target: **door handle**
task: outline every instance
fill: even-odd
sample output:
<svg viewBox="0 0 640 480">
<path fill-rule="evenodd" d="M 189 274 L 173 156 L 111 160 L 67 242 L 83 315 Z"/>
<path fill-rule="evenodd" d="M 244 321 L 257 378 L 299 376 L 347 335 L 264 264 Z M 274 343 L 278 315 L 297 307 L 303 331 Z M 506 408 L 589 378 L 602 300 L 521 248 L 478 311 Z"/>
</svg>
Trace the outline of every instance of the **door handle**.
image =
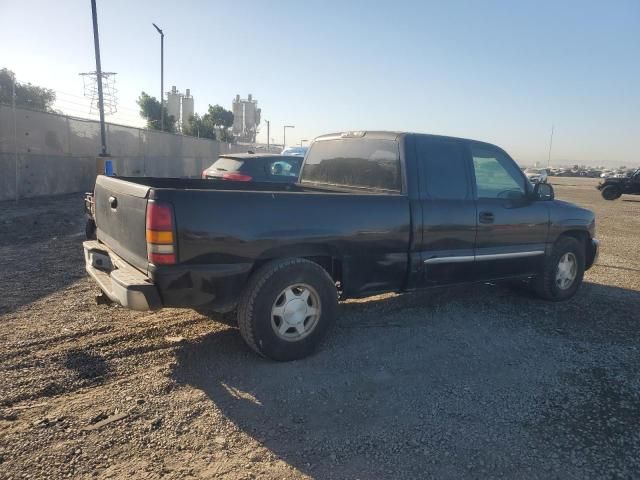
<svg viewBox="0 0 640 480">
<path fill-rule="evenodd" d="M 480 223 L 484 223 L 486 224 L 493 223 L 494 221 L 494 215 L 492 212 L 488 212 L 484 211 L 486 212 L 480 212 L 479 217 L 479 219 Z"/>
<path fill-rule="evenodd" d="M 108 200 L 111 209 L 116 209 L 117 207 L 117 198 L 113 196 L 110 196 Z"/>
</svg>

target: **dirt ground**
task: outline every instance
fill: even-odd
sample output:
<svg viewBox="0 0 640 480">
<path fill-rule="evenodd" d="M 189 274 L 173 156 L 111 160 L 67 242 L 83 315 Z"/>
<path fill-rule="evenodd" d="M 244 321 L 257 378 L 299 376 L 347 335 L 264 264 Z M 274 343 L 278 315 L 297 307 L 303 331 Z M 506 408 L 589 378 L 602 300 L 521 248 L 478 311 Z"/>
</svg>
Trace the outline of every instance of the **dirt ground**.
<svg viewBox="0 0 640 480">
<path fill-rule="evenodd" d="M 594 188 L 594 179 L 553 179 L 558 197 L 596 210 L 601 251 L 598 264 L 586 274 L 584 286 L 571 302 L 551 304 L 500 286 L 485 285 L 431 291 L 409 295 L 388 295 L 341 303 L 338 325 L 316 356 L 284 365 L 258 358 L 244 345 L 236 328 L 226 318 L 205 316 L 190 310 L 167 309 L 153 314 L 95 304 L 96 288 L 85 276 L 81 245 L 83 234 L 82 195 L 0 203 L 0 478 L 267 478 L 375 479 L 380 478 L 638 478 L 640 474 L 640 197 L 625 196 L 616 202 L 605 202 Z"/>
</svg>

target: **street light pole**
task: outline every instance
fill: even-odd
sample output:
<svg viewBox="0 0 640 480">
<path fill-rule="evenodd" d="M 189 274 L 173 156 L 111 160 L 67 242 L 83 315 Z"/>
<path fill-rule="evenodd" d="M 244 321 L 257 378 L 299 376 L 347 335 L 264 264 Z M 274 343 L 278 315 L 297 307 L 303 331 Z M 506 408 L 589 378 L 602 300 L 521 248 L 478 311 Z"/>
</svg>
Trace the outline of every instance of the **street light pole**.
<svg viewBox="0 0 640 480">
<path fill-rule="evenodd" d="M 91 0 L 93 27 L 96 68 L 96 72 L 98 92 L 98 103 L 100 123 L 101 141 L 101 156 L 107 156 L 106 135 L 106 131 L 104 117 L 103 88 L 102 87 L 102 75 L 100 54 L 99 39 L 97 16 L 96 0 Z"/>
<path fill-rule="evenodd" d="M 286 129 L 289 128 L 295 128 L 295 126 L 291 125 L 285 125 L 283 128 L 283 149 L 286 148 Z"/>
<path fill-rule="evenodd" d="M 265 121 L 267 125 L 267 152 L 269 152 L 270 148 L 270 141 L 269 143 L 270 137 L 270 121 L 266 120 Z"/>
<path fill-rule="evenodd" d="M 152 24 L 161 36 L 161 93 L 160 97 L 161 115 L 161 131 L 164 131 L 164 93 L 163 78 L 164 64 L 163 60 L 164 56 L 163 54 L 164 34 L 162 30 L 154 22 Z"/>
</svg>

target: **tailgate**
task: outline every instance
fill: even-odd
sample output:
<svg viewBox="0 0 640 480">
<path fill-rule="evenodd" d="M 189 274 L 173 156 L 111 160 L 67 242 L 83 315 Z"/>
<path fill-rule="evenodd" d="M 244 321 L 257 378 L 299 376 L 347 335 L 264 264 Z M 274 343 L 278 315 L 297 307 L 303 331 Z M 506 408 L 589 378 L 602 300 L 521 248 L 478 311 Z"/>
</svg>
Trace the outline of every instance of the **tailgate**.
<svg viewBox="0 0 640 480">
<path fill-rule="evenodd" d="M 150 187 L 112 177 L 98 176 L 96 181 L 95 192 L 95 220 L 97 228 L 97 238 L 108 246 L 120 257 L 141 270 L 146 272 L 148 267 L 145 225 L 147 200 Z"/>
</svg>

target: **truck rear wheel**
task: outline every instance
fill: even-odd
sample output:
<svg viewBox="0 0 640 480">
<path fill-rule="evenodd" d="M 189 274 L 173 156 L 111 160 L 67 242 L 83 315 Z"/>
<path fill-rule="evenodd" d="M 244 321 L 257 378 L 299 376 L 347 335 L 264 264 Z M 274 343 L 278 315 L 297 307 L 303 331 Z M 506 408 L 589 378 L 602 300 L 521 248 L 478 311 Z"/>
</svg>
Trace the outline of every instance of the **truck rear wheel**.
<svg viewBox="0 0 640 480">
<path fill-rule="evenodd" d="M 550 255 L 546 257 L 540 274 L 533 279 L 532 285 L 537 295 L 544 299 L 552 301 L 560 301 L 569 299 L 576 293 L 583 280 L 585 264 L 585 250 L 583 245 L 573 237 L 564 236 L 558 239 Z"/>
<path fill-rule="evenodd" d="M 601 193 L 603 198 L 606 200 L 615 200 L 619 198 L 622 194 L 622 192 L 617 186 L 613 185 L 608 185 L 603 188 Z"/>
<path fill-rule="evenodd" d="M 251 278 L 238 306 L 238 325 L 243 339 L 256 353 L 277 361 L 288 361 L 303 358 L 313 353 L 334 322 L 337 315 L 337 292 L 334 281 L 321 266 L 305 259 L 293 258 L 269 263 L 258 270 Z"/>
</svg>

